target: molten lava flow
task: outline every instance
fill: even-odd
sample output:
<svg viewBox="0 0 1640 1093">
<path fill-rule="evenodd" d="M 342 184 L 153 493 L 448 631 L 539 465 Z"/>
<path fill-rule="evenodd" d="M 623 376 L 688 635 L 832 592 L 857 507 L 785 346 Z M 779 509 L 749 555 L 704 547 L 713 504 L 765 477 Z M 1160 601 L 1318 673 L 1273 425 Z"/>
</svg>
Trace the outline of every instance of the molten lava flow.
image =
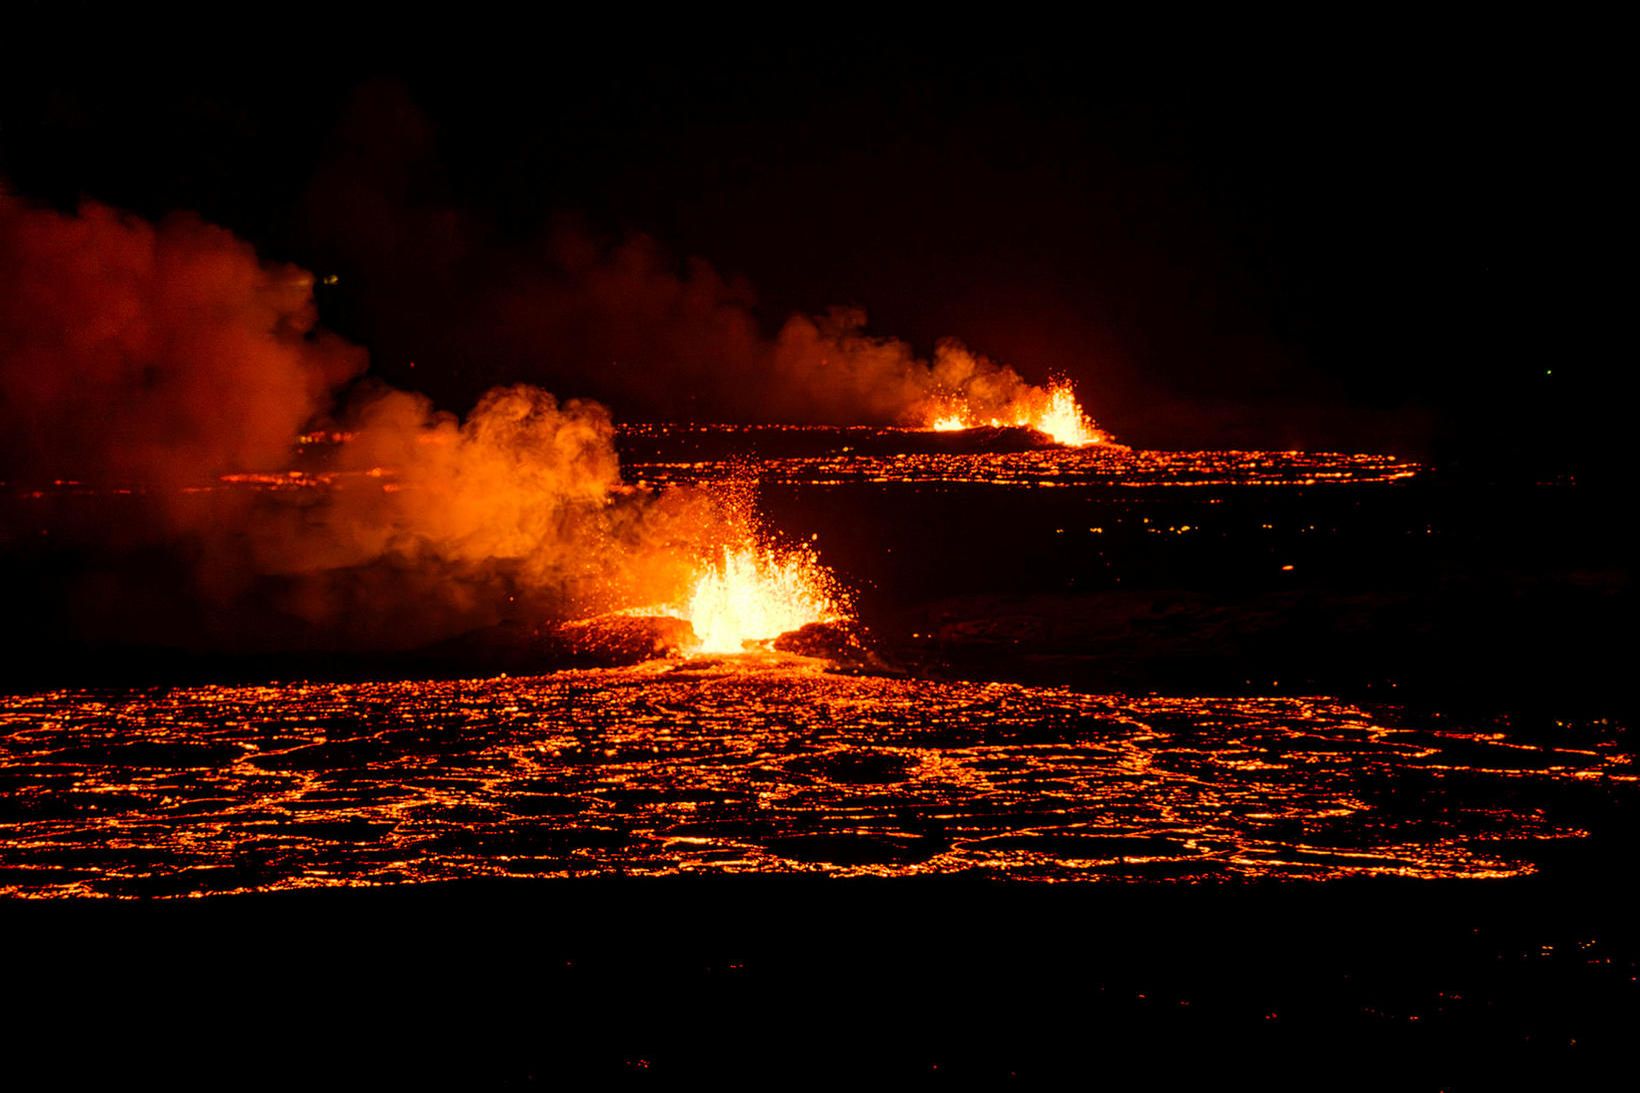
<svg viewBox="0 0 1640 1093">
<path fill-rule="evenodd" d="M 812 553 L 798 552 L 781 553 L 752 546 L 724 548 L 718 560 L 708 564 L 696 579 L 692 591 L 678 613 L 692 625 L 699 643 L 695 651 L 713 653 L 740 652 L 748 645 L 771 640 L 812 623 L 837 621 L 841 615 L 830 577 Z"/>
<path fill-rule="evenodd" d="M 984 427 L 1027 427 L 1046 435 L 1056 443 L 1070 447 L 1081 447 L 1112 442 L 1109 436 L 1095 425 L 1080 405 L 1069 382 L 1059 378 L 1046 389 L 1031 387 L 998 412 L 987 416 L 966 403 L 940 405 L 931 412 L 927 427 L 934 431 L 955 431 Z"/>
</svg>

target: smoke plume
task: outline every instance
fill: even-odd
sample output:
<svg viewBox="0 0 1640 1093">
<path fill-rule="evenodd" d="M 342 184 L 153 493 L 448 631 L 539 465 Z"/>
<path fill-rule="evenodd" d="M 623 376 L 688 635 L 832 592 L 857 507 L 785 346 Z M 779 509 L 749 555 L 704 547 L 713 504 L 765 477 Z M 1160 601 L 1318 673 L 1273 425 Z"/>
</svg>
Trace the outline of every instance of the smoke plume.
<svg viewBox="0 0 1640 1093">
<path fill-rule="evenodd" d="M 362 380 L 365 353 L 317 327 L 310 274 L 263 260 L 230 233 L 183 215 L 157 225 L 92 204 L 71 215 L 0 198 L 0 474 L 10 485 L 5 536 L 18 542 L 50 498 L 29 500 L 28 487 L 67 481 L 92 489 L 79 518 L 38 532 L 96 561 L 72 597 L 87 611 L 86 628 L 120 640 L 151 637 L 271 646 L 406 646 L 513 617 L 542 617 L 673 595 L 694 551 L 727 519 L 703 499 L 683 492 L 659 497 L 620 483 L 609 414 L 600 406 L 520 385 L 492 389 L 463 420 L 435 410 L 427 398 Z M 164 572 L 183 570 L 186 588 L 164 588 Z"/>
<path fill-rule="evenodd" d="M 282 465 L 301 426 L 329 403 L 332 390 L 364 369 L 364 353 L 316 330 L 310 276 L 294 267 L 260 262 L 249 247 L 221 229 L 181 215 L 157 226 L 98 205 L 86 205 L 76 216 L 34 209 L 0 193 L 0 389 L 6 421 L 0 452 L 8 476 L 89 479 L 99 484 L 194 485 L 214 473 L 261 470 Z"/>
<path fill-rule="evenodd" d="M 903 340 L 869 334 L 865 312 L 854 306 L 791 316 L 766 328 L 750 285 L 697 259 L 680 262 L 643 234 L 606 237 L 579 222 L 560 219 L 537 233 L 499 227 L 463 210 L 438 159 L 436 132 L 400 84 L 388 81 L 361 87 L 337 130 L 332 154 L 313 179 L 301 216 L 313 252 L 337 271 L 367 341 L 390 371 L 418 363 L 444 375 L 480 376 L 489 383 L 527 379 L 551 388 L 584 391 L 616 408 L 624 419 L 777 421 L 825 424 L 897 424 L 923 426 L 959 404 L 976 420 L 1030 418 L 1049 395 L 1006 366 L 948 339 L 924 356 Z"/>
<path fill-rule="evenodd" d="M 871 335 L 863 308 L 834 308 L 820 315 L 791 314 L 772 336 L 765 334 L 753 309 L 752 293 L 698 260 L 677 267 L 653 241 L 638 236 L 604 247 L 580 230 L 562 228 L 532 265 L 513 265 L 511 275 L 475 300 L 478 323 L 503 351 L 515 354 L 507 366 L 525 369 L 546 367 L 561 374 L 600 377 L 603 398 L 648 417 L 688 416 L 809 423 L 926 425 L 947 404 L 970 405 L 977 415 L 1011 417 L 1011 407 L 1041 392 L 1010 368 L 976 354 L 954 339 L 942 341 L 926 360 L 902 339 Z"/>
</svg>

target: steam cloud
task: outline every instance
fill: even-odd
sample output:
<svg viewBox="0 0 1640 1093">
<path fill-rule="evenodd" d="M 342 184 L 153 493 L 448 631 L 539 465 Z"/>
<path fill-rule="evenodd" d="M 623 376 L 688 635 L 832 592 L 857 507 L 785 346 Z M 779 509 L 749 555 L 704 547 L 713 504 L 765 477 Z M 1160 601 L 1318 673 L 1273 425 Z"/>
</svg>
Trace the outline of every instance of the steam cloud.
<svg viewBox="0 0 1640 1093">
<path fill-rule="evenodd" d="M 160 543 L 185 569 L 200 603 L 197 638 L 253 645 L 403 646 L 421 643 L 508 617 L 607 606 L 632 598 L 662 599 L 677 585 L 695 545 L 726 519 L 701 498 L 679 491 L 660 497 L 621 485 L 608 413 L 594 402 L 564 401 L 528 385 L 499 388 L 486 394 L 464 421 L 437 411 L 421 396 L 357 381 L 366 365 L 362 350 L 316 328 L 311 276 L 291 266 L 266 263 L 232 234 L 183 215 L 157 225 L 92 204 L 69 216 L 0 196 L 0 476 L 16 485 L 66 479 L 144 495 L 138 514 L 114 505 L 69 538 L 74 549 L 142 551 Z M 108 581 L 99 595 L 137 598 L 128 605 L 99 603 L 96 618 L 118 638 L 165 636 L 177 604 L 141 601 L 140 581 Z M 316 445 L 299 457 L 299 437 L 315 425 L 351 435 L 346 445 Z"/>
</svg>

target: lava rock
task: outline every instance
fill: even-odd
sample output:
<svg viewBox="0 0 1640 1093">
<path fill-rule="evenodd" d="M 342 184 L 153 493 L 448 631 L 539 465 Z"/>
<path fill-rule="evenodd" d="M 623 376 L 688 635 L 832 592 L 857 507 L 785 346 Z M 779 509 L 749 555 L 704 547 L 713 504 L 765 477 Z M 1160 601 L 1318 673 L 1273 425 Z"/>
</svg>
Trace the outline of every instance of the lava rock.
<svg viewBox="0 0 1640 1093">
<path fill-rule="evenodd" d="M 863 660 L 868 654 L 856 630 L 846 623 L 811 623 L 797 630 L 786 633 L 775 639 L 771 646 L 777 651 L 815 658 L 846 662 Z"/>
<path fill-rule="evenodd" d="M 695 643 L 693 627 L 685 620 L 667 616 L 641 617 L 609 615 L 561 624 L 555 628 L 554 637 L 565 644 L 574 662 L 603 666 L 614 666 L 637 663 L 669 655 Z"/>
</svg>

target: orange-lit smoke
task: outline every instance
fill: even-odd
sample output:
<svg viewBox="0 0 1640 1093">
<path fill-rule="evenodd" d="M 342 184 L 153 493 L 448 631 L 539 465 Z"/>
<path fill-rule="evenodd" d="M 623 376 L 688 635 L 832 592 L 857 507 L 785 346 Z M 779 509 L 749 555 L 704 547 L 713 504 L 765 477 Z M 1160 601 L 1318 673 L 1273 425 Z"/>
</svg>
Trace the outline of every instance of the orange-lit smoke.
<svg viewBox="0 0 1640 1093">
<path fill-rule="evenodd" d="M 364 370 L 364 352 L 316 329 L 310 275 L 292 266 L 260 262 L 248 244 L 191 216 L 176 216 L 158 226 L 98 205 L 86 205 L 77 216 L 32 209 L 0 192 L 0 388 L 5 398 L 0 463 L 7 477 L 71 477 L 106 482 L 185 486 L 217 472 L 263 469 L 286 461 L 291 439 L 306 421 L 330 404 L 332 389 Z"/>
<path fill-rule="evenodd" d="M 563 230 L 542 257 L 540 270 L 513 274 L 481 303 L 482 325 L 501 345 L 526 346 L 536 360 L 561 361 L 565 372 L 595 377 L 610 398 L 660 418 L 684 415 L 841 424 L 887 424 L 924 428 L 953 416 L 970 427 L 986 424 L 1031 425 L 1070 445 L 1104 440 L 1063 382 L 1047 388 L 1028 383 L 1016 370 L 973 351 L 956 339 L 941 340 L 927 359 L 902 340 L 868 333 L 866 312 L 858 308 L 834 308 L 820 315 L 792 314 L 771 338 L 765 335 L 752 309 L 752 294 L 745 284 L 725 280 L 704 262 L 690 262 L 680 271 L 654 243 L 640 236 L 603 250 L 582 233 Z"/>
<path fill-rule="evenodd" d="M 558 400 L 537 388 L 522 385 L 492 389 L 464 419 L 436 411 L 422 396 L 368 384 L 344 393 L 365 367 L 362 351 L 316 329 L 309 274 L 260 260 L 244 242 L 188 216 L 154 225 L 92 204 L 72 216 L 0 198 L 0 479 L 14 483 L 71 478 L 96 486 L 132 487 L 148 497 L 140 530 L 100 521 L 80 543 L 103 551 L 163 544 L 193 572 L 195 594 L 225 608 L 204 613 L 231 632 L 193 638 L 278 645 L 283 633 L 307 645 L 409 646 L 511 618 L 536 618 L 678 598 L 707 553 L 736 543 L 733 521 L 709 498 L 685 490 L 657 494 L 621 484 L 608 412 L 594 402 Z M 118 614 L 108 599 L 141 594 L 126 579 L 99 590 L 97 612 Z M 298 444 L 311 430 L 350 436 L 345 445 Z M 303 489 L 223 489 L 232 483 L 302 483 Z M 161 597 L 150 621 L 159 627 L 178 605 Z"/>
<path fill-rule="evenodd" d="M 583 391 L 617 408 L 627 419 L 901 425 L 922 428 L 957 406 L 973 422 L 1042 420 L 1053 395 L 1016 371 L 948 339 L 922 355 L 904 340 L 870 334 L 864 310 L 853 308 L 781 316 L 759 314 L 753 286 L 696 258 L 680 262 L 647 236 L 604 239 L 583 225 L 561 222 L 527 244 L 460 208 L 422 195 L 438 192 L 427 180 L 441 178 L 435 131 L 400 83 L 378 82 L 361 87 L 339 125 L 333 155 L 314 178 L 302 215 L 313 249 L 343 272 L 341 287 L 362 314 L 374 318 L 373 348 L 392 361 L 439 362 L 490 376 L 530 380 L 555 389 Z"/>
<path fill-rule="evenodd" d="M 528 244 L 439 197 L 441 170 L 436 131 L 401 84 L 387 80 L 361 86 L 339 123 L 331 156 L 312 181 L 301 216 L 312 249 L 342 272 L 340 289 L 374 325 L 371 348 L 396 363 L 416 361 L 590 394 L 632 419 L 927 426 L 955 406 L 973 423 L 1039 421 L 1052 395 L 1004 365 L 949 339 L 922 354 L 900 339 L 869 334 L 863 309 L 763 316 L 750 284 L 695 257 L 680 262 L 643 234 L 610 241 L 575 223 L 560 222 Z"/>
<path fill-rule="evenodd" d="M 644 235 L 608 241 L 583 226 L 561 222 L 529 244 L 436 197 L 441 172 L 435 130 L 400 83 L 373 82 L 362 87 L 339 122 L 333 153 L 312 182 L 301 216 L 312 250 L 341 271 L 341 291 L 372 324 L 372 349 L 394 362 L 420 361 L 439 370 L 529 381 L 602 399 L 628 418 L 928 426 L 941 408 L 961 406 L 974 423 L 1035 417 L 1051 396 L 1012 369 L 949 339 L 923 355 L 902 340 L 869 334 L 863 309 L 791 314 L 769 332 L 752 286 L 697 259 L 679 262 Z"/>
</svg>

